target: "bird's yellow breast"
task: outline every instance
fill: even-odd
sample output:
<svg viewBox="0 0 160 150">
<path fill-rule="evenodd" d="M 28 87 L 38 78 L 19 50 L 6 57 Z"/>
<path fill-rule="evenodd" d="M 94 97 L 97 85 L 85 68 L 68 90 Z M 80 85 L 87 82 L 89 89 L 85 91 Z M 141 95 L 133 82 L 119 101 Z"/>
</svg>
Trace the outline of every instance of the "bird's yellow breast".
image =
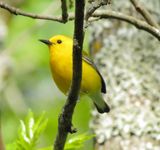
<svg viewBox="0 0 160 150">
<path fill-rule="evenodd" d="M 72 51 L 63 51 L 61 50 L 57 51 L 57 48 L 56 50 L 52 52 L 50 60 L 51 69 L 53 78 L 59 89 L 65 94 L 67 94 L 71 83 L 72 77 Z M 95 69 L 89 64 L 83 60 L 82 63 L 82 75 L 81 88 L 81 92 L 89 93 L 99 91 L 101 90 L 101 79 L 99 75 Z"/>
</svg>

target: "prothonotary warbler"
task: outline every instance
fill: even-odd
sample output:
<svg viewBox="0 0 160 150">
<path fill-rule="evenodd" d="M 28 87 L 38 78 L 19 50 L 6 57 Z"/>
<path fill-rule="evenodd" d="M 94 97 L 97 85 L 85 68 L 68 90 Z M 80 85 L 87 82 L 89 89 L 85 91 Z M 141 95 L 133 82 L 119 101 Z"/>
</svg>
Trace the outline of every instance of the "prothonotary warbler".
<svg viewBox="0 0 160 150">
<path fill-rule="evenodd" d="M 67 94 L 69 90 L 72 78 L 72 61 L 73 41 L 71 38 L 61 35 L 58 35 L 54 36 L 48 40 L 43 40 L 41 39 L 40 41 L 48 45 L 50 54 L 50 63 L 52 75 L 55 82 L 58 88 L 65 94 Z M 110 110 L 109 106 L 106 104 L 102 96 L 102 93 L 106 93 L 106 86 L 103 78 L 95 65 L 87 56 L 83 55 L 82 60 L 82 75 L 81 88 L 80 93 L 83 94 L 88 94 L 88 95 L 93 101 L 99 113 L 103 113 L 111 111 Z"/>
</svg>

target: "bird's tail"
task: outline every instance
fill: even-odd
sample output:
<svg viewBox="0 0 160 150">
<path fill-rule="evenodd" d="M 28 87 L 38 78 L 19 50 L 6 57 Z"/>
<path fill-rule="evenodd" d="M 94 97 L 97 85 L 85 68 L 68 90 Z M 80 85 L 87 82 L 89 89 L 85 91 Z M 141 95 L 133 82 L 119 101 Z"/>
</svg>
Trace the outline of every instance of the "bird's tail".
<svg viewBox="0 0 160 150">
<path fill-rule="evenodd" d="M 102 93 L 97 93 L 95 94 L 91 94 L 90 97 L 91 97 L 93 101 L 95 106 L 97 109 L 99 113 L 108 113 L 110 111 L 110 107 L 108 105 L 104 100 L 101 94 Z"/>
</svg>

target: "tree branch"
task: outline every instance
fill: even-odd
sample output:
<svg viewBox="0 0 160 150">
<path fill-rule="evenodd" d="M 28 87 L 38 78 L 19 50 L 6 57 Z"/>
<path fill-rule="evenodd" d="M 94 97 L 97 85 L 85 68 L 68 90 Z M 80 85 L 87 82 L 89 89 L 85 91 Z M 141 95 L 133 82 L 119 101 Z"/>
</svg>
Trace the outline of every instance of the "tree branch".
<svg viewBox="0 0 160 150">
<path fill-rule="evenodd" d="M 118 20 L 127 22 L 135 26 L 139 29 L 143 30 L 151 34 L 159 40 L 160 40 L 160 31 L 159 29 L 148 24 L 143 21 L 139 20 L 134 17 L 120 13 L 113 11 L 99 11 L 97 12 L 96 12 L 92 15 L 89 17 L 95 17 L 100 19 L 101 18 L 106 19 L 104 18 L 114 19 L 118 19 Z M 8 5 L 2 2 L 0 2 L 0 7 L 7 10 L 11 13 L 15 14 L 16 15 L 20 15 L 36 19 L 48 20 L 55 21 L 62 23 L 64 23 L 62 16 L 53 16 L 55 17 L 40 15 L 29 13 L 24 12 L 14 7 Z M 68 21 L 74 20 L 74 16 L 73 14 L 69 14 L 68 17 Z M 89 19 L 92 20 L 98 20 L 96 19 Z"/>
<path fill-rule="evenodd" d="M 61 0 L 61 4 L 62 14 L 62 19 L 64 23 L 66 23 L 68 18 L 67 7 L 67 5 L 66 0 Z"/>
<path fill-rule="evenodd" d="M 143 16 L 147 23 L 151 25 L 151 26 L 155 26 L 153 27 L 159 28 L 159 27 L 158 23 L 154 20 L 147 9 L 140 4 L 141 3 L 136 0 L 130 0 L 131 2 L 134 6 L 137 11 Z"/>
<path fill-rule="evenodd" d="M 2 2 L 0 2 L 0 7 L 4 9 L 9 11 L 11 13 L 15 15 L 19 15 L 32 18 L 34 19 L 38 19 L 47 20 L 56 21 L 61 23 L 65 23 L 64 20 L 65 19 L 61 17 L 64 15 L 61 16 L 57 16 L 51 17 L 53 16 L 48 16 L 40 15 L 32 13 L 28 13 L 14 7 L 10 6 L 9 5 Z M 71 16 L 70 14 L 70 16 L 69 20 L 73 20 L 74 19 L 72 14 Z M 63 13 L 65 14 L 64 11 Z"/>
<path fill-rule="evenodd" d="M 98 11 L 96 12 L 91 16 L 95 17 L 99 17 L 99 19 L 107 19 L 105 18 L 113 19 L 117 19 L 121 21 L 124 21 L 133 25 L 137 28 L 148 32 L 158 39 L 159 41 L 160 39 L 160 30 L 155 27 L 152 26 L 143 21 L 139 20 L 134 17 L 122 14 L 123 13 L 120 13 L 112 11 Z"/>
<path fill-rule="evenodd" d="M 72 116 L 75 108 L 79 93 L 82 75 L 82 56 L 83 38 L 83 29 L 84 11 L 84 7 L 85 3 L 84 0 L 76 0 L 75 9 L 75 21 L 74 25 L 75 27 L 74 31 L 73 58 L 73 74 L 71 88 L 66 102 L 63 108 L 63 110 L 59 117 L 58 124 L 58 131 L 54 145 L 54 150 L 63 150 L 67 137 L 67 136 L 69 132 L 72 133 L 76 132 L 76 130 L 72 128 Z"/>
</svg>

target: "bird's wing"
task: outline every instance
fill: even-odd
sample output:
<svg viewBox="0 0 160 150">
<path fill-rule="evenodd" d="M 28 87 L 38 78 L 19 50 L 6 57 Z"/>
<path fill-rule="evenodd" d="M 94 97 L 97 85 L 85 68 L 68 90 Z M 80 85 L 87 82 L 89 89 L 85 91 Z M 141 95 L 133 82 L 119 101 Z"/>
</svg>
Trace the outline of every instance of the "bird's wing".
<svg viewBox="0 0 160 150">
<path fill-rule="evenodd" d="M 101 85 L 102 83 L 101 91 L 102 93 L 106 93 L 106 85 L 104 80 L 102 76 L 98 70 L 96 66 L 90 58 L 84 55 L 83 55 L 82 59 L 87 63 L 93 67 L 97 72 L 99 75 L 101 79 Z"/>
</svg>

